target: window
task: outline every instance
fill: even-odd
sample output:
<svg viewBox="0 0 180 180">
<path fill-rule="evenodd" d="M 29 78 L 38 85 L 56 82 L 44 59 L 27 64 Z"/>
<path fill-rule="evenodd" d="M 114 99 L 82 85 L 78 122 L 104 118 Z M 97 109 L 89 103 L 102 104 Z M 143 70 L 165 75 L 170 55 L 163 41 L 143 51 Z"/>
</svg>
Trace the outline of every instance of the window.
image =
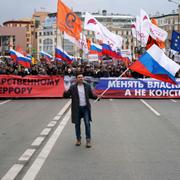
<svg viewBox="0 0 180 180">
<path fill-rule="evenodd" d="M 175 28 L 176 31 L 178 31 L 178 25 L 176 25 Z"/>
<path fill-rule="evenodd" d="M 43 40 L 43 48 L 45 52 L 52 54 L 53 50 L 53 40 L 48 38 L 48 39 Z"/>
<path fill-rule="evenodd" d="M 35 27 L 38 28 L 40 24 L 40 16 L 36 16 L 34 17 L 35 21 Z"/>
</svg>

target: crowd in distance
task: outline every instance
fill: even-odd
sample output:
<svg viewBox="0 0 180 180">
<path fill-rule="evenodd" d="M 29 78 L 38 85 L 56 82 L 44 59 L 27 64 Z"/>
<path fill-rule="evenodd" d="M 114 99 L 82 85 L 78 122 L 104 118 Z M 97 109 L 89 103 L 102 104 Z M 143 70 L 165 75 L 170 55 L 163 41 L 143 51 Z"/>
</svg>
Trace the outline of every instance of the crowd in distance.
<svg viewBox="0 0 180 180">
<path fill-rule="evenodd" d="M 30 68 L 26 68 L 20 65 L 13 62 L 12 59 L 3 57 L 0 61 L 0 75 L 4 74 L 5 75 L 18 75 L 23 77 L 29 75 L 51 75 L 49 76 L 55 75 L 66 76 L 64 75 L 71 76 L 75 76 L 77 72 L 82 71 L 84 76 L 90 76 L 95 78 L 106 77 L 118 77 L 128 68 L 121 61 L 115 62 L 102 62 L 104 61 L 90 63 L 88 62 L 75 62 L 69 65 L 63 62 L 59 62 L 55 61 L 48 62 L 42 59 L 35 64 L 31 65 L 31 67 Z M 123 77 L 127 77 L 132 78 L 130 77 L 137 78 L 145 78 L 144 76 L 136 72 L 131 72 L 133 71 L 129 70 L 123 75 Z M 177 74 L 176 72 L 176 77 L 180 77 L 180 70 Z"/>
</svg>

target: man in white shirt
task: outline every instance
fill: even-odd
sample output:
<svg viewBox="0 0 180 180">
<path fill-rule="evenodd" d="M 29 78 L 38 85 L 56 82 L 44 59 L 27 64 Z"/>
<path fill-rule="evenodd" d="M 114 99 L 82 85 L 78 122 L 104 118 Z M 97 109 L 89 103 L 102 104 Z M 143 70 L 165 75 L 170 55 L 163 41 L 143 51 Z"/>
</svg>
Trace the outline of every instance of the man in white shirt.
<svg viewBox="0 0 180 180">
<path fill-rule="evenodd" d="M 89 99 L 96 99 L 97 97 L 98 96 L 94 95 L 91 89 L 90 85 L 84 82 L 84 77 L 82 73 L 80 72 L 79 71 L 76 75 L 76 83 L 70 86 L 69 90 L 64 93 L 64 97 L 71 97 L 72 99 L 71 109 L 72 117 L 72 123 L 76 124 L 75 125 L 76 140 L 77 139 L 75 146 L 80 146 L 81 144 L 81 118 L 85 119 L 84 120 L 85 127 L 86 141 L 86 147 L 89 148 L 91 147 L 91 126 L 90 121 L 92 121 L 91 114 L 91 105 Z"/>
</svg>

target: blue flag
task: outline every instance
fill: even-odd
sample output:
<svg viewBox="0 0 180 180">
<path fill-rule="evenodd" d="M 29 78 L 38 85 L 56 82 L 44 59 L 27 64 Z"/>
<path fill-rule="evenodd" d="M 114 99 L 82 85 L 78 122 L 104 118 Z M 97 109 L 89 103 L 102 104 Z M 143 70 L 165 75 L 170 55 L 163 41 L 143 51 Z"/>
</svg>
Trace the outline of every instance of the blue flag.
<svg viewBox="0 0 180 180">
<path fill-rule="evenodd" d="M 176 50 L 174 51 L 180 52 L 180 33 L 179 33 L 175 31 L 173 31 L 172 34 L 171 45 L 171 49 Z"/>
</svg>

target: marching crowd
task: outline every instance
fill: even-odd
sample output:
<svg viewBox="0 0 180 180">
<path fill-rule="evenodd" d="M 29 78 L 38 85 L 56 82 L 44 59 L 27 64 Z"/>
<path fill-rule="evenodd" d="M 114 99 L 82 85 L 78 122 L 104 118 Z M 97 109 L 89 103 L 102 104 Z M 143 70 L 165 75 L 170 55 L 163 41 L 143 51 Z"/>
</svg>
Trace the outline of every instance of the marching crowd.
<svg viewBox="0 0 180 180">
<path fill-rule="evenodd" d="M 55 75 L 66 76 L 64 75 L 71 76 L 75 76 L 77 72 L 82 71 L 84 76 L 91 76 L 96 78 L 105 77 L 118 77 L 126 70 L 126 66 L 122 63 L 120 61 L 116 64 L 112 63 L 104 63 L 101 61 L 100 63 L 96 62 L 97 63 L 90 64 L 86 62 L 82 63 L 74 62 L 75 63 L 69 65 L 62 62 L 52 61 L 53 62 L 48 62 L 44 60 L 38 61 L 37 64 L 33 64 L 30 68 L 26 68 L 20 65 L 13 62 L 12 59 L 3 57 L 0 61 L 0 75 L 4 74 L 5 75 L 18 75 L 23 77 L 27 75 Z M 138 73 L 129 70 L 122 76 L 125 77 L 143 78 L 144 76 Z M 180 77 L 180 72 L 176 73 L 176 77 Z"/>
<path fill-rule="evenodd" d="M 75 63 L 69 65 L 62 62 L 52 61 L 53 62 L 48 62 L 44 60 L 38 61 L 38 63 L 37 64 L 33 64 L 30 68 L 26 68 L 13 62 L 10 58 L 4 58 L 4 59 L 0 61 L 0 74 L 13 75 L 19 75 L 23 77 L 23 76 L 30 75 L 58 75 L 62 76 L 66 75 L 71 76 L 75 76 L 77 72 L 82 71 L 84 76 L 90 76 L 99 78 L 102 77 L 117 77 L 121 75 L 126 69 L 122 62 L 116 65 L 112 64 L 100 63 L 96 63 L 90 64 L 86 62 L 80 64 L 76 62 L 73 62 Z M 126 77 L 130 77 L 132 76 L 130 71 L 125 74 Z"/>
</svg>

